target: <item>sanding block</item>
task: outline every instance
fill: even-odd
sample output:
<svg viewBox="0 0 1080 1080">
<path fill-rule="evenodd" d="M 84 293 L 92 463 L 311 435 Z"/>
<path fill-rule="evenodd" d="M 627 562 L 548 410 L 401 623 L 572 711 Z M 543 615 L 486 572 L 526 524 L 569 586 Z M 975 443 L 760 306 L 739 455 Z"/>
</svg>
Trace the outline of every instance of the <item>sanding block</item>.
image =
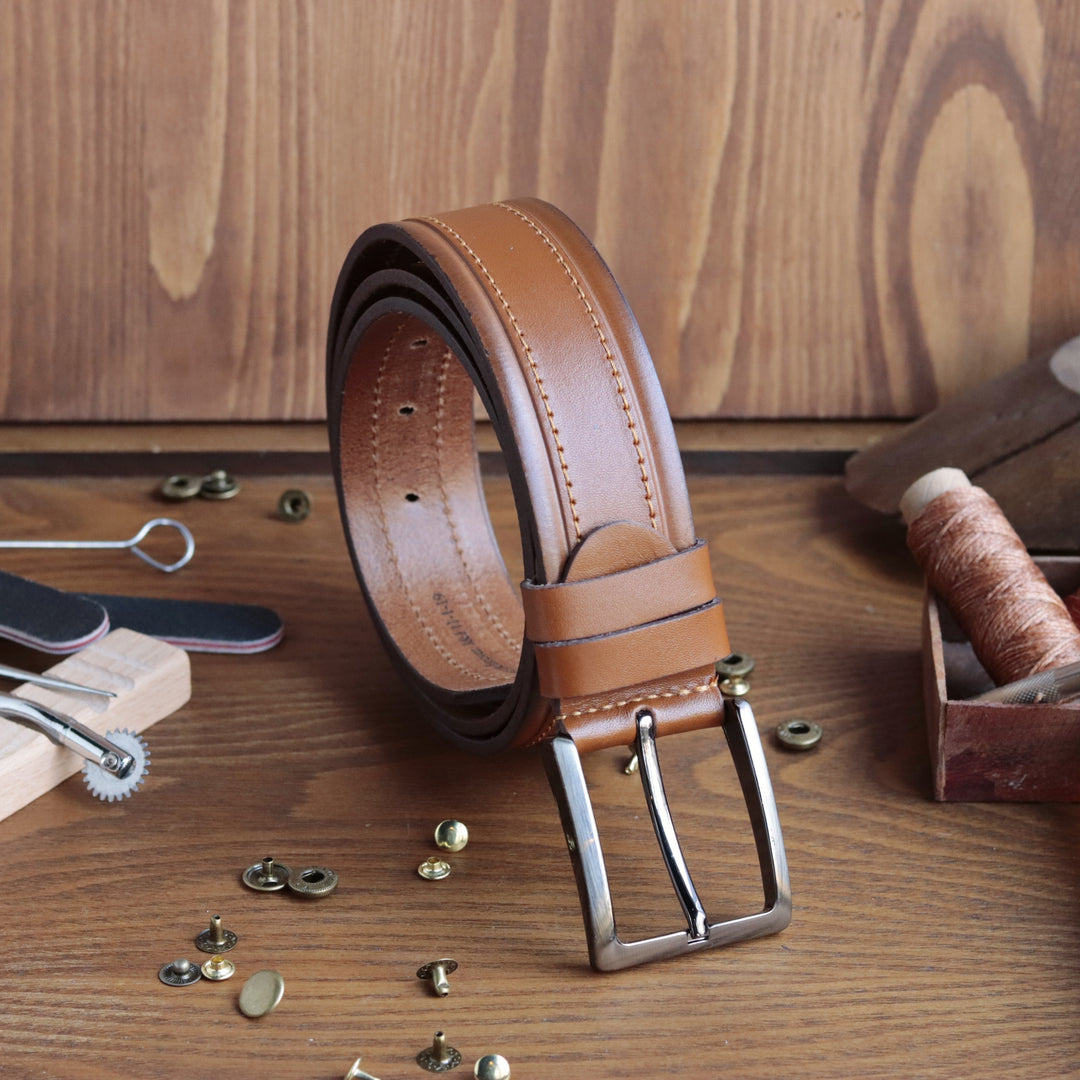
<svg viewBox="0 0 1080 1080">
<path fill-rule="evenodd" d="M 115 694 L 110 698 L 78 691 L 59 691 L 26 683 L 12 691 L 12 697 L 41 707 L 43 711 L 65 717 L 103 737 L 121 730 L 135 736 L 188 702 L 191 692 L 189 659 L 183 649 L 121 627 L 48 669 L 47 675 Z M 57 745 L 39 731 L 0 716 L 0 821 L 51 789 L 84 767 L 84 759 L 68 747 Z"/>
</svg>

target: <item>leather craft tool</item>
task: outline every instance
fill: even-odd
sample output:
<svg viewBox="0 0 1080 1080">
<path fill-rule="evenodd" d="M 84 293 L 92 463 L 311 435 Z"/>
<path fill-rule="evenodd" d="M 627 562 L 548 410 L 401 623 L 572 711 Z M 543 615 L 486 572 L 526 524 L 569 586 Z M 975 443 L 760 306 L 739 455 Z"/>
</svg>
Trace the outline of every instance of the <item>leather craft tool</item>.
<svg viewBox="0 0 1080 1080">
<path fill-rule="evenodd" d="M 63 592 L 0 570 L 0 611 L 4 620 L 0 627 L 0 636 L 43 651 L 63 654 L 74 652 L 113 629 L 123 627 L 167 642 L 191 652 L 250 654 L 268 650 L 280 642 L 285 631 L 279 614 L 268 608 L 256 605 Z"/>
<path fill-rule="evenodd" d="M 53 654 L 73 653 L 103 636 L 109 631 L 109 618 L 104 609 L 97 603 L 0 570 L 0 636 L 37 650 Z"/>
<path fill-rule="evenodd" d="M 591 244 L 566 216 L 540 200 L 525 199 L 374 227 L 360 237 L 344 262 L 332 306 L 328 338 L 328 412 L 339 499 L 355 569 L 384 643 L 429 720 L 455 745 L 481 754 L 541 743 L 578 881 L 591 962 L 599 969 L 614 969 L 779 931 L 791 918 L 787 866 L 772 789 L 750 704 L 720 694 L 713 665 L 730 654 L 706 544 L 695 535 L 678 447 L 651 360 L 623 295 Z M 657 737 L 722 724 L 753 825 L 765 897 L 761 911 L 711 923 L 686 867 L 664 794 L 656 750 Z M 638 751 L 649 814 L 686 921 L 685 928 L 631 943 L 620 940 L 580 754 L 632 743 Z M 508 469 L 518 511 L 526 579 L 519 590 L 510 582 L 488 520 L 475 454 L 472 411 L 474 386 L 491 417 Z"/>
<path fill-rule="evenodd" d="M 110 800 L 128 795 L 141 776 L 128 770 L 122 777 L 103 767 L 102 755 L 114 751 L 131 755 L 135 767 L 145 763 L 145 745 L 137 738 L 140 732 L 182 706 L 190 697 L 189 660 L 183 650 L 126 629 L 118 629 L 47 670 L 47 676 L 114 692 L 114 699 L 76 691 L 59 691 L 27 683 L 13 690 L 6 708 L 21 710 L 20 723 L 0 716 L 0 821 L 74 774 L 86 762 L 88 784 L 92 792 Z M 51 720 L 50 738 L 43 737 L 42 715 Z M 49 741 L 53 737 L 66 739 L 66 746 Z"/>
<path fill-rule="evenodd" d="M 0 549 L 97 550 L 129 550 L 144 562 L 165 573 L 172 573 L 186 565 L 194 555 L 195 541 L 188 527 L 177 520 L 166 518 L 156 518 L 146 522 L 136 534 L 127 540 L 113 541 L 8 540 L 0 540 Z M 176 530 L 184 541 L 184 550 L 181 556 L 170 563 L 164 563 L 150 555 L 139 546 L 154 529 L 169 528 Z"/>
</svg>

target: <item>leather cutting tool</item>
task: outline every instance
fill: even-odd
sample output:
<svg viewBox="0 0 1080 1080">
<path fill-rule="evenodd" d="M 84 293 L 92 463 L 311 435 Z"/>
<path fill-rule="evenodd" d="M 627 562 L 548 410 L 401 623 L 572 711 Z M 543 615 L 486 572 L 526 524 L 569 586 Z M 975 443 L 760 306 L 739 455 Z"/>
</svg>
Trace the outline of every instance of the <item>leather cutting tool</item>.
<svg viewBox="0 0 1080 1080">
<path fill-rule="evenodd" d="M 591 960 L 597 969 L 614 969 L 781 930 L 791 918 L 787 867 L 774 797 L 751 708 L 745 700 L 723 701 L 713 666 L 730 652 L 705 541 L 696 538 L 674 431 L 645 344 L 619 287 L 587 238 L 557 209 L 536 199 L 524 199 L 376 226 L 359 237 L 342 267 L 331 311 L 328 339 L 328 415 L 340 506 L 356 572 L 383 641 L 428 718 L 453 744 L 479 754 L 541 743 L 577 877 Z M 655 741 L 662 736 L 720 724 L 726 734 L 753 825 L 765 896 L 761 911 L 711 923 L 684 861 L 665 795 Z M 631 943 L 620 939 L 580 756 L 595 749 L 635 745 L 649 810 L 665 864 L 686 917 L 686 928 Z M 487 518 L 473 439 L 473 387 L 486 406 L 506 461 L 519 518 L 525 573 L 520 589 L 510 580 Z"/>
</svg>

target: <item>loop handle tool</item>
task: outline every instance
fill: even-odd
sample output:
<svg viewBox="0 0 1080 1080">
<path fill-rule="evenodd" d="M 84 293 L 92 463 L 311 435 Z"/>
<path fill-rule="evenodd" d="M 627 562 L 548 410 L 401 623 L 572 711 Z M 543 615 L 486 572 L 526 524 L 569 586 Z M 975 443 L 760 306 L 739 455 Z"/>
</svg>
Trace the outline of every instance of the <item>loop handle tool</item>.
<svg viewBox="0 0 1080 1080">
<path fill-rule="evenodd" d="M 146 522 L 134 536 L 126 540 L 112 541 L 0 540 L 0 549 L 27 549 L 88 550 L 127 549 L 148 564 L 165 573 L 172 573 L 186 565 L 195 553 L 195 542 L 192 534 L 186 525 L 172 518 L 155 518 Z M 184 541 L 185 546 L 183 554 L 172 563 L 164 563 L 150 555 L 139 546 L 152 531 L 160 526 L 175 529 Z"/>
</svg>

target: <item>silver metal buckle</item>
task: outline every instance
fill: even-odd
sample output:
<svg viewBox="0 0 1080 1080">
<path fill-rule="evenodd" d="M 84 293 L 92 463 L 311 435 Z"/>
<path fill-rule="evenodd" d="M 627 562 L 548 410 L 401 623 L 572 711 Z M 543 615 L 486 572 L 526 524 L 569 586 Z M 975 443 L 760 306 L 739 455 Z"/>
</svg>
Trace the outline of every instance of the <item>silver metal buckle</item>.
<svg viewBox="0 0 1080 1080">
<path fill-rule="evenodd" d="M 617 970 L 668 957 L 778 932 L 791 922 L 791 898 L 787 864 L 775 800 L 752 709 L 744 699 L 726 700 L 724 729 L 753 828 L 765 897 L 764 909 L 758 913 L 710 924 L 685 862 L 666 799 L 654 737 L 655 716 L 646 708 L 637 713 L 637 748 L 645 797 L 664 861 L 687 920 L 687 930 L 625 943 L 618 937 L 607 876 L 595 819 L 577 747 L 567 733 L 559 733 L 545 743 L 545 765 L 558 806 L 578 885 L 591 964 L 597 971 Z"/>
</svg>

